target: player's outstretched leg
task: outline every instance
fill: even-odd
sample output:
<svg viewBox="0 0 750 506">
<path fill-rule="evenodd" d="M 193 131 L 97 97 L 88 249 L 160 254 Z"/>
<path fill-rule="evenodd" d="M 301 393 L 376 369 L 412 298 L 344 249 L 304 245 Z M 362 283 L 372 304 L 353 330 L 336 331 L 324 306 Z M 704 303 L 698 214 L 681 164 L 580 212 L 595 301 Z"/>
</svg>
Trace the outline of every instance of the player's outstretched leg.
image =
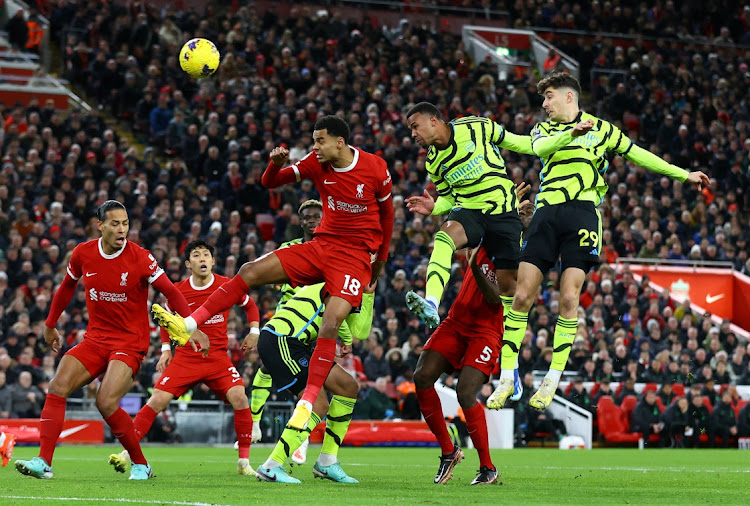
<svg viewBox="0 0 750 506">
<path fill-rule="evenodd" d="M 550 368 L 539 389 L 531 398 L 529 401 L 530 406 L 540 411 L 547 409 L 551 403 L 556 391 L 563 370 L 565 369 L 570 352 L 577 330 L 577 319 L 559 317 L 555 326 L 553 346 L 554 346 L 552 361 Z"/>
<path fill-rule="evenodd" d="M 327 427 L 320 455 L 313 467 L 313 473 L 315 477 L 322 478 L 341 483 L 359 483 L 357 480 L 347 475 L 338 461 L 338 451 L 348 430 L 351 421 L 356 399 L 338 395 L 334 395 L 331 400 L 327 416 Z"/>
<path fill-rule="evenodd" d="M 438 326 L 440 319 L 437 307 L 438 303 L 424 298 L 413 291 L 408 291 L 405 297 L 405 301 L 408 309 L 418 317 L 428 328 L 434 328 Z"/>
<path fill-rule="evenodd" d="M 16 440 L 16 436 L 10 433 L 0 432 L 0 458 L 2 462 L 2 467 L 6 467 L 8 463 L 12 457 L 15 444 Z"/>
</svg>

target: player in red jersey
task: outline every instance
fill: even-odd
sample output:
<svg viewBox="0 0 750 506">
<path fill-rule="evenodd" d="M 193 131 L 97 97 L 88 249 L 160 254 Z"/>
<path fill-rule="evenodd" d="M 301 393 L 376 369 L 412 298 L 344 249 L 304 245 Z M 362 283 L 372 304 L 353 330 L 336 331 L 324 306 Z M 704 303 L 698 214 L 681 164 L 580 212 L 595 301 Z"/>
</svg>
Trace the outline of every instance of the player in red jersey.
<svg viewBox="0 0 750 506">
<path fill-rule="evenodd" d="M 230 314 L 228 310 L 213 316 L 198 328 L 208 336 L 211 343 L 211 351 L 205 359 L 198 352 L 185 348 L 177 348 L 173 357 L 166 330 L 162 329 L 162 353 L 156 368 L 162 374 L 150 398 L 136 416 L 134 423 L 137 436 L 142 439 L 150 429 L 157 415 L 167 407 L 172 399 L 179 397 L 199 382 L 203 382 L 234 409 L 234 423 L 239 445 L 238 474 L 256 476 L 248 462 L 253 423 L 245 387 L 240 374 L 234 366 L 227 353 L 227 319 Z M 189 243 L 185 250 L 185 263 L 192 275 L 175 285 L 187 300 L 189 306 L 199 306 L 229 278 L 212 272 L 215 262 L 214 247 L 201 239 Z M 259 311 L 253 300 L 246 295 L 234 302 L 245 310 L 250 332 L 243 341 L 242 348 L 247 349 L 256 345 L 259 335 Z M 119 454 L 110 455 L 109 463 L 119 472 L 125 472 L 128 459 L 127 450 Z"/>
<path fill-rule="evenodd" d="M 469 433 L 480 458 L 480 472 L 471 484 L 496 484 L 498 475 L 490 457 L 487 428 L 483 404 L 477 403 L 477 396 L 482 386 L 488 382 L 499 356 L 502 344 L 503 312 L 494 263 L 481 245 L 475 249 L 466 251 L 470 269 L 466 272 L 461 288 L 449 311 L 448 316 L 437 328 L 425 345 L 419 358 L 414 376 L 415 387 L 421 410 L 426 422 L 440 444 L 442 453 L 439 468 L 434 480 L 435 484 L 444 484 L 452 478 L 453 469 L 463 458 L 463 451 L 453 443 L 446 426 L 441 403 L 434 385 L 442 374 L 460 370 L 457 391 L 458 400 L 466 419 Z M 521 220 L 528 224 L 533 207 L 527 200 L 520 205 Z M 516 187 L 517 194 L 520 198 L 530 190 L 529 185 L 521 184 Z"/>
<path fill-rule="evenodd" d="M 323 219 L 312 240 L 275 251 L 243 265 L 237 275 L 208 298 L 204 304 L 186 319 L 173 315 L 154 305 L 154 319 L 166 328 L 172 337 L 183 339 L 197 328 L 197 324 L 229 307 L 253 285 L 288 282 L 294 286 L 325 282 L 325 311 L 316 347 L 310 362 L 307 387 L 287 425 L 300 430 L 304 429 L 312 412 L 312 406 L 333 364 L 339 326 L 353 308 L 361 305 L 363 284 L 376 280 L 387 258 L 393 226 L 393 209 L 391 197 L 391 176 L 383 159 L 348 145 L 349 127 L 342 119 L 327 115 L 315 124 L 313 135 L 313 151 L 295 164 L 284 168 L 290 154 L 286 148 L 276 147 L 270 154 L 271 161 L 262 177 L 262 184 L 269 189 L 310 178 L 315 183 L 323 203 Z M 371 263 L 372 253 L 377 253 L 376 261 Z"/>
<path fill-rule="evenodd" d="M 101 205 L 97 214 L 101 238 L 80 244 L 74 248 L 67 270 L 67 274 L 54 296 L 44 331 L 45 342 L 56 352 L 60 346 L 60 336 L 55 326 L 59 317 L 72 299 L 79 279 L 84 283 L 89 321 L 84 340 L 64 355 L 51 382 L 40 419 L 40 454 L 29 461 L 17 460 L 14 467 L 23 474 L 48 479 L 54 477 L 51 465 L 55 446 L 63 426 L 67 396 L 103 374 L 96 400 L 97 408 L 133 461 L 130 479 L 148 479 L 151 475 L 151 467 L 143 456 L 131 417 L 118 405 L 129 389 L 150 344 L 150 328 L 148 314 L 148 292 L 149 284 L 164 294 L 175 309 L 186 315 L 189 311 L 187 301 L 171 282 L 148 251 L 127 240 L 129 221 L 126 209 L 119 201 L 109 200 Z M 197 342 L 206 355 L 211 344 L 204 334 L 198 332 L 188 339 L 195 350 Z"/>
</svg>

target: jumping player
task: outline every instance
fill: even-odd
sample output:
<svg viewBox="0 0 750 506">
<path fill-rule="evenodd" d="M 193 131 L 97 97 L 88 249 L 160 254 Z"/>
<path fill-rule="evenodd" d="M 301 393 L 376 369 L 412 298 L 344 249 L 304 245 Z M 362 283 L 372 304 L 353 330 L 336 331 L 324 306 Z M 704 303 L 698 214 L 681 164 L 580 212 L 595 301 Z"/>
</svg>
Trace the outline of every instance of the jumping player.
<svg viewBox="0 0 750 506">
<path fill-rule="evenodd" d="M 326 116 L 316 123 L 313 134 L 314 150 L 297 163 L 284 168 L 290 153 L 285 147 L 276 147 L 270 154 L 271 161 L 262 177 L 263 186 L 272 188 L 309 178 L 314 181 L 324 204 L 323 218 L 312 241 L 277 250 L 242 266 L 238 274 L 209 297 L 207 301 L 188 318 L 173 315 L 154 305 L 154 319 L 174 337 L 184 339 L 197 328 L 197 324 L 228 308 L 252 286 L 289 282 L 292 286 L 325 283 L 324 298 L 326 309 L 319 331 L 319 338 L 310 363 L 307 387 L 289 422 L 290 426 L 300 430 L 305 428 L 312 412 L 312 406 L 334 362 L 338 328 L 352 309 L 361 303 L 363 286 L 376 280 L 387 259 L 393 224 L 393 208 L 391 196 L 391 176 L 383 160 L 348 144 L 349 126 L 336 116 Z M 375 262 L 371 264 L 372 253 L 378 253 Z"/>
</svg>

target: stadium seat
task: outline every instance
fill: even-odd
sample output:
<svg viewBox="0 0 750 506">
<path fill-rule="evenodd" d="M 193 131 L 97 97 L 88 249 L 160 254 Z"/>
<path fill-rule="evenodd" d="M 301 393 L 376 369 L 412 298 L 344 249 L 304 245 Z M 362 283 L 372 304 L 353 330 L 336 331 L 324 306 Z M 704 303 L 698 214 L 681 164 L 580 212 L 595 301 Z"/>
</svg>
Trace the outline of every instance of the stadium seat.
<svg viewBox="0 0 750 506">
<path fill-rule="evenodd" d="M 685 394 L 684 385 L 679 383 L 673 383 L 672 386 L 674 393 L 679 397 L 684 396 Z"/>
<path fill-rule="evenodd" d="M 632 395 L 624 396 L 621 406 L 620 406 L 622 410 L 626 417 L 627 423 L 629 428 L 632 421 L 632 414 L 638 402 L 638 398 Z"/>
<path fill-rule="evenodd" d="M 711 414 L 713 410 L 713 406 L 711 403 L 709 398 L 705 396 L 702 398 L 704 406 L 708 409 L 709 414 Z"/>
<path fill-rule="evenodd" d="M 599 424 L 599 431 L 606 441 L 612 443 L 629 443 L 638 442 L 642 435 L 629 433 L 624 413 L 620 408 L 615 405 L 609 396 L 605 396 L 600 399 L 597 405 L 597 409 Z"/>
<path fill-rule="evenodd" d="M 573 386 L 573 382 L 570 382 L 566 388 L 565 389 L 564 394 L 566 397 L 569 396 Z"/>
</svg>

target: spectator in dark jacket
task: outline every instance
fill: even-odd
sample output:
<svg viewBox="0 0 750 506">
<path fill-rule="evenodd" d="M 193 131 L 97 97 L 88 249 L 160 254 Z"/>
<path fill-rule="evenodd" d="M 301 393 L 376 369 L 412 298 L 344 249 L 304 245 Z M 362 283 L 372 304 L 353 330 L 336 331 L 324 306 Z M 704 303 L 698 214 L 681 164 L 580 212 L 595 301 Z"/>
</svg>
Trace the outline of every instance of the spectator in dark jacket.
<svg viewBox="0 0 750 506">
<path fill-rule="evenodd" d="M 674 400 L 677 396 L 672 388 L 672 384 L 667 382 L 663 384 L 659 390 L 658 395 L 659 399 L 661 399 L 662 405 L 666 407 L 671 405 Z"/>
<path fill-rule="evenodd" d="M 617 405 L 621 405 L 623 400 L 625 396 L 632 395 L 638 397 L 638 394 L 635 390 L 635 380 L 632 378 L 627 378 L 624 383 L 621 387 L 620 392 L 617 396 L 616 401 Z"/>
<path fill-rule="evenodd" d="M 711 414 L 711 425 L 713 430 L 710 436 L 712 445 L 716 438 L 720 438 L 722 442 L 722 446 L 726 448 L 729 446 L 729 441 L 730 437 L 735 437 L 738 433 L 738 429 L 734 411 L 731 404 L 731 394 L 729 390 L 725 390 L 722 394 L 720 400 L 715 406 Z"/>
<path fill-rule="evenodd" d="M 608 396 L 612 399 L 613 403 L 615 399 L 615 393 L 611 387 L 611 381 L 607 378 L 601 379 L 600 385 L 593 398 L 592 402 L 594 406 L 598 405 L 599 400 L 603 397 Z"/>
<path fill-rule="evenodd" d="M 663 431 L 664 436 L 669 438 L 669 447 L 674 448 L 685 448 L 685 438 L 686 430 L 691 424 L 689 409 L 689 404 L 687 398 L 683 396 L 679 398 L 676 402 L 668 407 L 662 414 L 662 421 L 665 427 Z"/>
<path fill-rule="evenodd" d="M 699 438 L 702 433 L 707 435 L 712 433 L 711 420 L 710 414 L 703 402 L 703 397 L 700 395 L 693 395 L 692 398 L 689 410 L 690 416 L 690 424 L 692 429 L 691 438 L 691 446 L 696 447 L 699 442 Z M 709 445 L 713 445 L 713 441 L 709 441 Z"/>
<path fill-rule="evenodd" d="M 377 378 L 384 377 L 389 381 L 391 381 L 390 373 L 391 373 L 389 364 L 385 358 L 382 346 L 377 345 L 365 359 L 363 365 L 366 376 L 371 381 L 375 381 Z"/>
<path fill-rule="evenodd" d="M 8 40 L 11 45 L 12 46 L 22 51 L 26 51 L 26 45 L 28 38 L 28 27 L 25 19 L 23 10 L 19 9 L 13 17 L 8 20 L 5 26 L 5 31 L 8 32 Z"/>
<path fill-rule="evenodd" d="M 656 391 L 648 390 L 636 406 L 633 412 L 630 430 L 635 433 L 642 433 L 644 438 L 644 443 L 649 446 L 651 434 L 660 434 L 664 426 L 661 420 L 659 407 L 656 403 Z"/>
<path fill-rule="evenodd" d="M 584 387 L 582 377 L 576 377 L 568 399 L 573 403 L 582 408 L 593 413 L 593 407 L 590 395 L 589 394 Z"/>
<path fill-rule="evenodd" d="M 32 383 L 32 376 L 30 372 L 24 371 L 18 377 L 18 382 L 11 387 L 10 395 L 11 399 L 11 404 L 10 408 L 11 416 L 17 418 L 37 418 L 40 416 L 45 397 L 43 393 L 36 387 Z"/>
<path fill-rule="evenodd" d="M 6 382 L 6 373 L 0 369 L 0 419 L 6 419 L 10 417 L 11 399 L 10 392 L 11 394 L 11 388 Z"/>
<path fill-rule="evenodd" d="M 386 395 L 387 379 L 383 377 L 379 377 L 375 382 L 375 386 L 363 390 L 360 394 L 362 399 L 356 403 L 354 417 L 360 419 L 367 419 L 380 420 L 390 418 L 394 415 L 396 407 L 394 401 Z"/>
</svg>

